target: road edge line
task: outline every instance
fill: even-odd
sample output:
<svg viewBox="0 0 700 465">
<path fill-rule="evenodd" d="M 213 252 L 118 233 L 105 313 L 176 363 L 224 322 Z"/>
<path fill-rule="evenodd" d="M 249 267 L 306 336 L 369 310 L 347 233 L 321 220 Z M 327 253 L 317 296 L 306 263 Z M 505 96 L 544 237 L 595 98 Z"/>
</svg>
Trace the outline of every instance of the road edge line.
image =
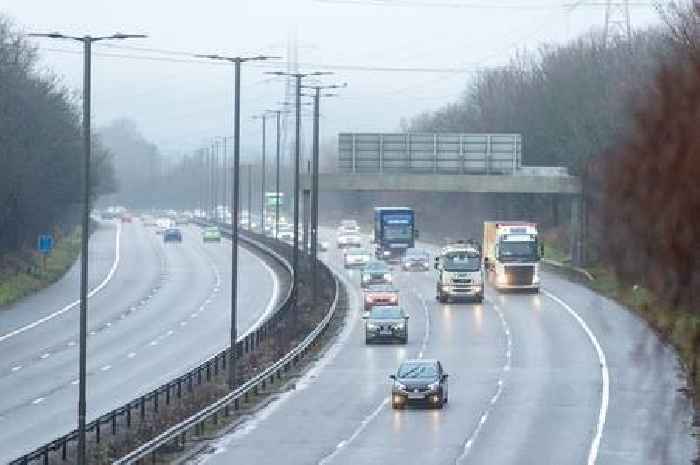
<svg viewBox="0 0 700 465">
<path fill-rule="evenodd" d="M 3 335 L 0 335 L 0 342 L 1 342 L 23 333 L 69 311 L 75 307 L 80 303 L 80 298 L 68 304 L 59 310 L 46 316 L 32 322 Z M 89 291 L 87 295 L 89 299 L 106 286 L 111 280 L 117 269 L 120 261 L 120 239 L 122 227 L 121 223 L 117 223 L 117 229 L 115 241 L 115 249 L 114 260 L 110 269 L 103 281 L 99 283 L 96 287 Z"/>
<path fill-rule="evenodd" d="M 601 396 L 601 403 L 599 411 L 595 434 L 591 442 L 587 461 L 587 465 L 594 465 L 596 462 L 605 425 L 609 405 L 610 389 L 610 377 L 605 354 L 599 342 L 593 332 L 582 317 L 569 305 L 556 295 L 544 289 L 540 290 L 548 297 L 563 307 L 578 323 L 587 335 L 597 354 L 601 370 L 601 385 L 602 389 Z"/>
</svg>

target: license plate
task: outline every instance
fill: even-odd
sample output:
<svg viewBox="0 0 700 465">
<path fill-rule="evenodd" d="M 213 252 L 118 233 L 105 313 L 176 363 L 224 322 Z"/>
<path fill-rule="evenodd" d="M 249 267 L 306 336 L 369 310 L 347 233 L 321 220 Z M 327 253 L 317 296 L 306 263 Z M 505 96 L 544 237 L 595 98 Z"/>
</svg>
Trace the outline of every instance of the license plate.
<svg viewBox="0 0 700 465">
<path fill-rule="evenodd" d="M 409 398 L 407 399 L 423 399 L 425 398 L 425 394 L 419 393 L 408 393 L 407 397 Z"/>
<path fill-rule="evenodd" d="M 384 330 L 380 331 L 380 334 L 383 335 L 391 335 L 393 334 L 392 331 L 388 330 Z"/>
</svg>

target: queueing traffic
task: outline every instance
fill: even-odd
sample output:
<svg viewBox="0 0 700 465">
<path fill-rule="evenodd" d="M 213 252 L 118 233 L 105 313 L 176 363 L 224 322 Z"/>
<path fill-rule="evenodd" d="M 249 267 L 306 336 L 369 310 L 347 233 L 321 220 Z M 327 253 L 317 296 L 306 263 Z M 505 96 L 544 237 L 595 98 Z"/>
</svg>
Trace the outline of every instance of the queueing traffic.
<svg viewBox="0 0 700 465">
<path fill-rule="evenodd" d="M 483 240 L 466 238 L 442 245 L 434 256 L 426 249 L 417 247 L 419 232 L 416 227 L 414 210 L 407 207 L 376 207 L 374 211 L 374 222 L 369 243 L 365 245 L 360 224 L 354 219 L 343 219 L 337 227 L 336 242 L 338 250 L 342 252 L 344 268 L 359 279 L 362 298 L 365 344 L 392 343 L 407 344 L 409 339 L 409 326 L 410 316 L 402 304 L 395 272 L 426 272 L 434 268 L 436 274 L 435 299 L 442 304 L 457 302 L 480 303 L 484 301 L 487 280 L 496 290 L 539 292 L 540 283 L 539 270 L 543 249 L 539 240 L 536 223 L 517 221 L 489 221 L 484 223 Z M 448 375 L 439 359 L 418 359 L 404 360 L 392 375 L 391 404 L 394 409 L 402 409 L 409 405 L 418 404 L 441 409 L 448 403 Z"/>
</svg>

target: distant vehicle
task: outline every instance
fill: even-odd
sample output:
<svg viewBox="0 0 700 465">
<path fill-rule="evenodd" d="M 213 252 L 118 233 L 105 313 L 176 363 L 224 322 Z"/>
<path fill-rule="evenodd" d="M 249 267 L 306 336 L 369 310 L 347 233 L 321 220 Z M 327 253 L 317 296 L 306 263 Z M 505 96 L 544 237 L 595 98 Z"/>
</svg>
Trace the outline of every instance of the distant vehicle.
<svg viewBox="0 0 700 465">
<path fill-rule="evenodd" d="M 356 220 L 342 220 L 338 229 L 338 234 L 360 234 L 360 228 Z"/>
<path fill-rule="evenodd" d="M 356 233 L 343 233 L 338 235 L 337 240 L 337 247 L 340 249 L 348 247 L 362 247 L 362 239 L 360 235 Z"/>
<path fill-rule="evenodd" d="M 370 285 L 364 288 L 363 293 L 364 310 L 369 311 L 373 306 L 399 305 L 399 290 L 389 284 L 378 284 L 376 285 Z"/>
<path fill-rule="evenodd" d="M 115 211 L 109 210 L 103 210 L 101 213 L 101 218 L 104 220 L 111 220 L 115 218 L 117 216 Z"/>
<path fill-rule="evenodd" d="M 476 241 L 460 241 L 443 247 L 440 253 L 435 259 L 435 268 L 438 272 L 436 287 L 436 299 L 442 303 L 447 303 L 450 299 L 467 298 L 482 302 L 484 297 L 484 286 L 485 278 L 484 267 L 482 266 L 481 249 Z"/>
<path fill-rule="evenodd" d="M 400 262 L 407 249 L 413 248 L 415 240 L 418 236 L 418 232 L 415 228 L 415 215 L 413 209 L 406 207 L 376 207 L 374 210 L 374 238 L 376 258 L 389 261 Z"/>
<path fill-rule="evenodd" d="M 156 226 L 156 219 L 151 215 L 144 214 L 141 218 L 143 225 L 149 227 Z"/>
<path fill-rule="evenodd" d="M 168 242 L 182 242 L 183 238 L 182 232 L 177 228 L 169 228 L 164 231 L 163 236 L 163 241 L 167 243 Z"/>
<path fill-rule="evenodd" d="M 294 232 L 293 225 L 285 223 L 286 224 L 279 224 L 278 235 L 277 239 L 288 242 L 292 242 L 294 239 Z"/>
<path fill-rule="evenodd" d="M 184 215 L 185 214 L 179 214 L 181 215 L 177 215 L 175 219 L 175 225 L 185 225 L 189 224 L 189 217 Z"/>
<path fill-rule="evenodd" d="M 430 359 L 416 359 L 414 360 L 407 360 L 401 364 L 396 373 L 389 376 L 393 381 L 391 396 L 393 409 L 400 409 L 411 403 L 425 404 L 441 409 L 448 401 L 448 376 L 439 360 Z"/>
<path fill-rule="evenodd" d="M 392 284 L 392 273 L 388 266 L 383 262 L 374 260 L 376 261 L 370 261 L 361 272 L 361 287 L 365 288 L 370 285 L 375 284 Z"/>
<path fill-rule="evenodd" d="M 202 235 L 203 242 L 221 242 L 221 234 L 219 228 L 215 226 L 209 226 L 204 228 Z"/>
<path fill-rule="evenodd" d="M 364 268 L 371 259 L 371 255 L 370 252 L 364 249 L 352 249 L 354 250 L 349 250 L 344 253 L 344 269 L 355 268 Z"/>
<path fill-rule="evenodd" d="M 401 307 L 395 305 L 393 306 L 375 306 L 368 312 L 370 313 L 362 318 L 365 320 L 365 341 L 367 344 L 379 341 L 391 341 L 395 340 L 406 345 L 408 333 L 408 321 L 409 317 Z"/>
<path fill-rule="evenodd" d="M 161 217 L 156 220 L 156 228 L 157 226 L 156 233 L 159 234 L 163 234 L 165 230 L 174 226 L 174 222 L 169 218 L 165 217 Z"/>
<path fill-rule="evenodd" d="M 427 251 L 420 249 L 408 249 L 402 260 L 402 268 L 407 271 L 426 271 L 430 269 L 431 264 L 430 255 Z"/>
<path fill-rule="evenodd" d="M 121 215 L 121 222 L 124 223 L 132 223 L 132 217 L 130 214 L 126 213 L 125 213 Z"/>
<path fill-rule="evenodd" d="M 497 289 L 521 289 L 539 292 L 540 282 L 540 260 L 543 253 L 543 247 L 538 241 L 538 231 L 536 223 L 518 221 L 502 222 L 489 221 L 484 223 L 484 235 L 483 246 L 485 258 L 484 263 L 490 280 Z"/>
</svg>

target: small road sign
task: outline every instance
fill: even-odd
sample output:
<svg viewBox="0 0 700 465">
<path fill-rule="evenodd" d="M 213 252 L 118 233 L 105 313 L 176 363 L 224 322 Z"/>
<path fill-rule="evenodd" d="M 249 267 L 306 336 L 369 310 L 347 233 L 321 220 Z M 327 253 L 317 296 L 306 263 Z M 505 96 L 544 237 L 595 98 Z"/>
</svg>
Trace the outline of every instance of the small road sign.
<svg viewBox="0 0 700 465">
<path fill-rule="evenodd" d="M 38 251 L 43 254 L 47 254 L 50 253 L 54 246 L 54 237 L 50 234 L 43 234 L 38 236 Z"/>
</svg>

